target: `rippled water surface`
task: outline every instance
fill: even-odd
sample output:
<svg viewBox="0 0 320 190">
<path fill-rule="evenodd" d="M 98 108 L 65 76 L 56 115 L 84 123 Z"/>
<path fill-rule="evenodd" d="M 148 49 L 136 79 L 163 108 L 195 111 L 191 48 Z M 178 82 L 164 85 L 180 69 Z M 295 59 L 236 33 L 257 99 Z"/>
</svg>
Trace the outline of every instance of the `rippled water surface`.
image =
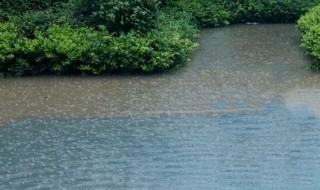
<svg viewBox="0 0 320 190">
<path fill-rule="evenodd" d="M 304 55 L 299 46 L 299 35 L 293 25 L 259 25 L 253 26 L 237 25 L 225 28 L 202 30 L 199 48 L 185 67 L 163 74 L 148 76 L 59 77 L 35 77 L 16 79 L 0 79 L 0 160 L 0 189 L 12 190 L 21 189 L 31 190 L 54 189 L 176 189 L 259 190 L 320 190 L 320 75 L 306 71 L 305 66 L 309 61 Z"/>
</svg>

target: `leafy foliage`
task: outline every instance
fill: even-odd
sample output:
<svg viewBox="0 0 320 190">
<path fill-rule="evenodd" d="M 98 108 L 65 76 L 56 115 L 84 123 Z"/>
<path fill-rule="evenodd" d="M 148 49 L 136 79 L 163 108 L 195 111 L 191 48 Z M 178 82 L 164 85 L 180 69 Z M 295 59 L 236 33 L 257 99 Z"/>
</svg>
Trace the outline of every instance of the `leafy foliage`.
<svg viewBox="0 0 320 190">
<path fill-rule="evenodd" d="M 185 63 L 191 51 L 197 46 L 195 42 L 198 36 L 198 27 L 213 27 L 226 25 L 230 23 L 249 22 L 295 22 L 298 17 L 320 1 L 320 0 L 120 0 L 50 0 L 46 1 L 32 0 L 16 0 L 6 1 L 0 0 L 0 72 L 10 75 L 36 74 L 45 72 L 56 73 L 74 73 L 97 74 L 112 72 L 153 72 L 165 70 Z M 315 8 L 299 20 L 299 29 L 304 32 L 303 44 L 313 56 L 320 57 L 319 49 L 319 17 L 319 8 Z"/>
<path fill-rule="evenodd" d="M 240 6 L 238 8 L 238 12 L 239 12 L 238 16 L 235 21 L 238 22 L 244 22 L 248 21 L 250 22 L 255 21 L 253 22 L 272 23 L 279 23 L 279 22 L 283 23 L 294 22 L 298 20 L 301 15 L 305 13 L 311 8 L 316 5 L 320 3 L 320 0 L 243 0 L 239 1 L 233 0 L 234 2 L 238 2 Z"/>
<path fill-rule="evenodd" d="M 309 12 L 301 17 L 298 21 L 298 28 L 301 32 L 305 33 L 309 31 L 312 27 L 312 26 L 319 25 L 320 25 L 320 6 L 315 6 L 317 7 L 312 8 Z"/>
<path fill-rule="evenodd" d="M 320 25 L 315 25 L 310 28 L 307 33 L 304 34 L 302 40 L 302 46 L 306 48 L 308 50 L 309 54 L 319 59 L 320 59 Z"/>
<path fill-rule="evenodd" d="M 19 33 L 29 38 L 34 38 L 37 31 L 45 32 L 50 26 L 55 25 L 53 24 L 58 25 L 68 23 L 75 23 L 74 19 L 65 11 L 60 11 L 54 8 L 49 8 L 49 9 L 37 11 L 30 11 L 26 12 L 20 16 L 15 16 L 10 18 L 11 22 L 15 23 L 18 28 Z"/>
<path fill-rule="evenodd" d="M 190 13 L 194 18 L 194 20 L 198 26 L 207 27 L 212 27 L 221 26 L 229 24 L 230 21 L 232 16 L 231 12 L 224 7 L 223 4 L 214 2 L 213 1 L 203 0 L 178 0 L 175 5 L 177 7 L 178 11 L 184 11 Z"/>
<path fill-rule="evenodd" d="M 317 61 L 310 67 L 314 69 L 319 69 L 320 67 L 319 61 L 320 59 L 320 5 L 319 5 L 310 10 L 310 12 L 309 12 L 300 18 L 298 22 L 298 28 L 302 33 L 302 47 L 303 47 L 307 50 L 307 54 L 308 54 L 316 58 Z"/>
<path fill-rule="evenodd" d="M 33 59 L 37 51 L 38 45 L 37 41 L 31 40 L 24 37 L 19 36 L 17 28 L 14 24 L 10 23 L 0 24 L 0 73 L 5 73 L 8 75 L 14 75 L 18 76 L 23 74 L 26 72 L 37 72 L 42 69 L 36 64 L 36 60 Z"/>
<path fill-rule="evenodd" d="M 113 32 L 117 33 L 134 31 L 145 32 L 150 31 L 150 29 L 155 28 L 158 8 L 158 5 L 161 3 L 157 0 L 121 0 L 123 1 L 115 0 L 77 0 L 72 3 L 74 12 L 79 21 L 85 23 L 85 25 L 91 26 L 96 28 L 103 29 L 107 30 L 112 33 Z"/>
<path fill-rule="evenodd" d="M 34 39 L 29 39 L 23 36 L 19 36 L 17 27 L 12 23 L 6 23 L 1 26 L 0 36 L 4 40 L 0 40 L 0 72 L 17 75 L 27 74 L 33 72 L 41 72 L 46 70 L 51 72 L 60 73 L 75 73 L 98 74 L 115 71 L 136 72 L 148 72 L 161 71 L 184 63 L 190 52 L 197 46 L 190 38 L 196 38 L 196 28 L 189 24 L 183 23 L 186 20 L 177 20 L 177 23 L 169 22 L 169 18 L 165 15 L 159 20 L 161 26 L 153 32 L 142 35 L 138 34 L 122 34 L 119 36 L 113 36 L 104 31 L 97 31 L 92 28 L 82 27 L 74 28 L 69 25 L 53 25 L 45 32 L 37 32 Z M 187 30 L 188 34 L 184 33 L 183 30 Z M 36 68 L 41 64 L 42 68 Z"/>
<path fill-rule="evenodd" d="M 67 25 L 62 26 L 54 25 L 48 29 L 48 31 L 44 34 L 39 32 L 36 36 L 36 40 L 40 42 L 44 56 L 52 65 L 51 70 L 58 73 L 69 72 L 78 72 L 80 71 L 85 72 L 89 70 L 94 73 L 99 73 L 99 68 L 95 67 L 95 63 L 99 63 L 99 59 L 95 53 L 97 48 L 106 48 L 98 45 L 102 44 L 99 38 L 99 33 L 89 28 L 80 28 L 74 29 Z"/>
<path fill-rule="evenodd" d="M 48 0 L 44 1 L 38 0 L 11 0 L 7 1 L 5 0 L 1 0 L 0 3 L 0 13 L 1 11 L 0 17 L 0 21 L 2 20 L 6 20 L 8 19 L 10 15 L 20 15 L 28 11 L 37 11 L 47 9 L 47 8 L 58 7 L 64 3 L 65 3 L 69 0 Z"/>
</svg>

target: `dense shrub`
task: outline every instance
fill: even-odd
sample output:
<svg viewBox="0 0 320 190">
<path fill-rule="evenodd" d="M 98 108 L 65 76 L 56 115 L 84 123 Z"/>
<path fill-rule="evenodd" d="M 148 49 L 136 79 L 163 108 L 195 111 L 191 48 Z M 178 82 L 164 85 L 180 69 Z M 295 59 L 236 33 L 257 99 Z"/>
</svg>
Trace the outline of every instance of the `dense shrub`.
<svg viewBox="0 0 320 190">
<path fill-rule="evenodd" d="M 320 25 L 320 6 L 315 6 L 317 7 L 312 8 L 309 12 L 301 17 L 298 21 L 298 29 L 304 33 L 308 32 L 311 28 L 311 27 L 316 25 Z"/>
<path fill-rule="evenodd" d="M 30 10 L 42 10 L 50 7 L 62 5 L 60 4 L 67 2 L 67 0 L 48 0 L 44 1 L 40 0 L 13 0 L 7 1 L 3 0 L 1 1 L 0 2 L 0 6 L 2 10 L 8 10 L 16 12 L 24 12 Z"/>
<path fill-rule="evenodd" d="M 194 41 L 198 35 L 198 31 L 194 25 L 190 22 L 191 16 L 186 13 L 183 13 L 174 15 L 163 13 L 159 16 L 157 21 L 158 25 L 157 29 L 147 35 L 147 40 L 151 44 L 147 44 L 146 48 L 153 51 L 146 53 L 136 52 L 139 56 L 148 55 L 148 57 L 145 57 L 146 62 L 143 60 L 137 60 L 138 64 L 140 62 L 138 70 L 147 72 L 154 71 L 159 71 L 174 67 L 180 65 L 184 63 L 188 57 L 190 53 L 197 45 Z M 128 57 L 131 53 L 133 52 L 129 52 Z M 132 41 L 136 43 L 135 40 Z M 137 45 L 139 46 L 139 42 Z M 128 39 L 132 40 L 131 38 Z"/>
<path fill-rule="evenodd" d="M 112 65 L 114 70 L 122 70 L 128 72 L 144 72 L 161 71 L 181 64 L 185 62 L 189 54 L 193 49 L 195 45 L 192 41 L 183 37 L 179 32 L 175 31 L 171 31 L 167 29 L 166 31 L 161 31 L 154 33 L 147 34 L 146 36 L 135 36 L 129 37 L 125 36 L 121 36 L 114 41 L 111 47 L 111 56 L 107 64 Z"/>
<path fill-rule="evenodd" d="M 196 25 L 193 21 L 193 16 L 189 13 L 183 11 L 179 11 L 179 12 L 174 9 L 169 9 L 164 12 L 160 12 L 158 16 L 157 23 L 157 31 L 165 31 L 169 34 L 171 32 L 167 30 L 170 30 L 178 32 L 182 35 L 182 37 L 195 41 L 199 36 L 198 31 L 198 29 Z"/>
<path fill-rule="evenodd" d="M 232 0 L 239 3 L 240 5 L 236 11 L 238 11 L 238 16 L 235 20 L 235 22 L 253 22 L 272 23 L 276 22 L 277 23 L 281 23 L 296 22 L 302 14 L 306 13 L 309 9 L 316 5 L 320 3 L 320 0 L 240 0 L 242 1 Z"/>
<path fill-rule="evenodd" d="M 160 8 L 167 7 L 172 6 L 170 7 L 174 6 L 175 2 L 175 0 L 162 0 L 158 1 L 161 2 L 159 4 Z"/>
<path fill-rule="evenodd" d="M 8 19 L 10 15 L 20 15 L 24 13 L 24 12 L 36 10 L 43 10 L 49 8 L 55 7 L 59 7 L 62 4 L 67 2 L 68 0 L 41 0 L 1 0 L 0 3 L 0 21 L 6 20 Z"/>
<path fill-rule="evenodd" d="M 37 53 L 39 45 L 37 41 L 28 39 L 24 37 L 19 36 L 17 28 L 13 23 L 5 23 L 0 25 L 0 73 L 3 73 L 11 75 L 21 75 L 27 72 L 39 72 L 43 69 L 41 65 L 37 65 L 37 60 L 34 58 Z"/>
<path fill-rule="evenodd" d="M 223 4 L 211 1 L 205 0 L 178 0 L 175 4 L 177 11 L 184 11 L 190 13 L 194 18 L 195 23 L 199 26 L 204 27 L 213 27 L 230 24 L 229 23 L 232 17 L 232 13 L 226 9 L 223 5 Z"/>
<path fill-rule="evenodd" d="M 312 67 L 312 68 L 319 69 L 320 67 L 319 61 L 320 59 L 320 5 L 319 5 L 310 10 L 310 12 L 309 12 L 300 18 L 298 22 L 298 28 L 302 33 L 302 47 L 306 48 L 308 54 L 316 58 L 317 60 Z"/>
<path fill-rule="evenodd" d="M 225 25 L 229 23 L 242 23 L 249 22 L 272 23 L 281 23 L 296 22 L 302 14 L 306 13 L 310 8 L 320 3 L 320 0 L 176 0 L 169 3 L 169 7 L 176 7 L 179 11 L 183 10 L 188 12 L 192 14 L 196 23 L 200 26 L 216 26 Z"/>
<path fill-rule="evenodd" d="M 40 43 L 43 53 L 46 58 L 50 63 L 50 69 L 55 72 L 59 73 L 68 72 L 86 72 L 99 73 L 99 65 L 100 59 L 95 53 L 97 49 L 105 49 L 102 40 L 105 38 L 100 38 L 99 33 L 89 28 L 80 28 L 74 29 L 67 25 L 62 26 L 54 25 L 50 27 L 46 33 L 40 33 L 36 35 L 36 40 Z"/>
<path fill-rule="evenodd" d="M 29 11 L 24 13 L 19 16 L 15 16 L 10 18 L 11 22 L 15 23 L 18 28 L 19 33 L 26 37 L 30 38 L 34 38 L 35 36 L 36 31 L 40 31 L 43 32 L 47 30 L 48 28 L 54 24 L 58 25 L 67 23 L 71 24 L 75 24 L 75 21 L 68 12 L 55 9 L 56 8 L 49 8 L 49 9 L 37 11 Z"/>
<path fill-rule="evenodd" d="M 313 26 L 303 35 L 302 42 L 302 46 L 306 48 L 308 50 L 308 54 L 309 54 L 317 58 L 318 59 L 320 59 L 320 24 Z"/>
<path fill-rule="evenodd" d="M 180 65 L 184 63 L 190 53 L 196 46 L 193 40 L 197 37 L 197 29 L 185 19 L 177 19 L 173 22 L 170 15 L 164 14 L 158 18 L 159 26 L 154 31 L 143 35 L 135 33 L 125 34 L 118 36 L 113 36 L 104 31 L 97 31 L 92 28 L 81 27 L 75 28 L 69 25 L 53 25 L 45 32 L 37 32 L 34 39 L 29 39 L 19 34 L 18 29 L 13 23 L 5 23 L 0 26 L 0 72 L 15 75 L 19 75 L 31 73 L 38 73 L 46 70 L 47 71 L 58 73 L 75 73 L 98 74 L 116 71 L 135 72 L 147 72 L 160 71 Z"/>
<path fill-rule="evenodd" d="M 126 72 L 153 72 L 168 69 L 184 63 L 190 53 L 196 46 L 195 41 L 198 35 L 198 27 L 222 26 L 230 23 L 249 22 L 293 22 L 303 13 L 320 1 L 320 0 L 204 0 L 72 0 L 50 0 L 46 1 L 32 0 L 18 0 L 6 1 L 0 0 L 0 72 L 13 75 L 34 74 L 45 72 L 62 73 L 76 73 L 97 74 L 117 71 Z M 310 13 L 300 19 L 299 28 L 304 32 L 303 46 L 314 56 L 319 58 L 318 38 L 319 34 L 318 17 L 319 8 L 314 8 Z"/>
<path fill-rule="evenodd" d="M 162 29 L 157 30 L 152 33 L 148 33 L 144 35 L 130 34 L 122 34 L 119 36 L 112 36 L 106 32 L 96 31 L 91 28 L 80 28 L 74 29 L 68 25 L 64 26 L 54 26 L 50 28 L 46 34 L 38 34 L 37 39 L 40 44 L 46 58 L 53 65 L 50 67 L 52 71 L 60 73 L 69 72 L 93 74 L 97 74 L 115 71 L 138 72 L 145 72 L 158 71 L 170 68 L 183 63 L 195 46 L 194 42 L 186 37 L 182 31 L 182 27 L 177 24 L 173 25 L 163 25 Z"/>
<path fill-rule="evenodd" d="M 132 31 L 147 32 L 151 30 L 149 29 L 155 28 L 158 8 L 158 5 L 161 3 L 157 0 L 123 0 L 121 1 L 117 0 L 76 0 L 70 3 L 73 5 L 73 10 L 75 15 L 80 22 L 84 22 L 86 25 L 101 29 L 104 29 L 112 33 L 116 33 L 118 34 L 122 32 L 126 33 Z"/>
</svg>

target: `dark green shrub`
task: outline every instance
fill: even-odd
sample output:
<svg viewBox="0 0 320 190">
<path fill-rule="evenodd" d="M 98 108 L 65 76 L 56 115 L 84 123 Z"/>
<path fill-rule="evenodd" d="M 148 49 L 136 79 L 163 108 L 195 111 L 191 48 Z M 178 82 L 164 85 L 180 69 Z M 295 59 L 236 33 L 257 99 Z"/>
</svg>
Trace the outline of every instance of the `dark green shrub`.
<svg viewBox="0 0 320 190">
<path fill-rule="evenodd" d="M 296 22 L 302 14 L 306 13 L 309 9 L 316 5 L 320 3 L 320 0 L 243 0 L 239 1 L 233 0 L 240 4 L 238 11 L 238 17 L 234 20 L 237 22 L 250 22 L 275 23 L 281 23 Z"/>
<path fill-rule="evenodd" d="M 165 11 L 163 11 L 159 13 L 157 23 L 157 31 L 161 31 L 172 30 L 179 32 L 184 38 L 190 39 L 194 41 L 199 37 L 198 33 L 198 29 L 196 25 L 193 21 L 193 16 L 189 13 L 181 11 L 177 11 L 174 9 L 168 9 Z"/>
<path fill-rule="evenodd" d="M 45 32 L 48 28 L 54 24 L 58 25 L 61 24 L 67 24 L 65 23 L 73 24 L 75 23 L 74 19 L 71 16 L 67 11 L 61 11 L 61 9 L 49 8 L 49 9 L 38 11 L 30 11 L 26 12 L 20 16 L 15 16 L 10 18 L 10 21 L 15 23 L 18 28 L 19 32 L 20 33 L 25 36 L 29 38 L 34 38 L 35 36 L 35 32 L 38 31 Z"/>
<path fill-rule="evenodd" d="M 175 5 L 178 11 L 184 11 L 190 13 L 194 18 L 195 23 L 199 26 L 204 27 L 213 27 L 226 25 L 230 22 L 232 17 L 232 13 L 226 9 L 224 5 L 220 3 L 215 2 L 208 0 L 178 0 Z"/>
<path fill-rule="evenodd" d="M 0 6 L 2 10 L 8 10 L 14 12 L 19 12 L 19 13 L 31 10 L 42 10 L 47 8 L 62 5 L 60 4 L 65 3 L 69 0 L 48 0 L 44 1 L 40 0 L 11 0 L 9 1 L 4 0 L 0 1 Z"/>
<path fill-rule="evenodd" d="M 156 27 L 156 22 L 158 6 L 161 3 L 157 0 L 121 0 L 123 1 L 115 0 L 76 0 L 71 3 L 73 6 L 74 13 L 78 20 L 88 26 L 106 30 L 112 33 L 116 33 L 118 34 L 122 32 L 127 33 L 131 31 L 147 32 Z"/>
<path fill-rule="evenodd" d="M 43 69 L 42 65 L 38 65 L 36 57 L 38 50 L 39 45 L 37 41 L 28 39 L 19 35 L 17 27 L 12 23 L 2 23 L 0 26 L 0 73 L 4 73 L 6 74 L 19 76 L 25 73 L 35 73 L 39 72 Z"/>
<path fill-rule="evenodd" d="M 302 47 L 303 47 L 307 50 L 307 54 L 308 54 L 316 58 L 317 61 L 310 67 L 314 69 L 319 69 L 320 67 L 319 61 L 320 59 L 320 5 L 313 8 L 306 14 L 299 19 L 298 24 L 298 28 L 302 33 Z"/>
<path fill-rule="evenodd" d="M 50 63 L 50 67 L 53 72 L 62 73 L 68 72 L 79 73 L 97 74 L 115 71 L 138 72 L 145 72 L 158 71 L 174 67 L 185 62 L 192 49 L 195 48 L 195 43 L 186 37 L 182 30 L 181 26 L 177 25 L 167 26 L 153 33 L 148 33 L 144 35 L 130 34 L 122 34 L 118 37 L 112 36 L 105 32 L 99 32 L 89 28 L 80 28 L 74 29 L 68 25 L 64 26 L 54 26 L 50 28 L 46 34 L 38 34 L 37 39 L 45 56 L 46 60 Z"/>
<path fill-rule="evenodd" d="M 58 7 L 64 3 L 65 3 L 69 0 L 1 0 L 0 3 L 0 21 L 6 20 L 12 15 L 20 15 L 28 11 L 36 11 L 43 10 L 49 8 Z"/>
<path fill-rule="evenodd" d="M 314 5 L 320 2 L 320 0 L 190 0 L 78 0 L 51 0 L 47 1 L 31 0 L 15 0 L 11 1 L 0 1 L 0 21 L 9 20 L 0 24 L 0 72 L 14 75 L 35 74 L 43 72 L 66 73 L 77 73 L 98 74 L 116 71 L 127 72 L 151 72 L 164 70 L 184 63 L 190 53 L 196 46 L 195 41 L 198 35 L 197 26 L 203 27 L 227 25 L 230 21 L 234 23 L 243 22 L 292 22 Z M 320 59 L 319 46 L 319 8 L 314 8 L 310 13 L 300 19 L 298 28 L 304 33 L 303 40 L 303 46 L 308 50 L 310 54 Z"/>
<path fill-rule="evenodd" d="M 174 6 L 175 2 L 175 0 L 161 0 L 159 1 L 160 3 L 159 4 L 161 8 L 171 6 L 171 7 Z"/>
<path fill-rule="evenodd" d="M 143 36 L 121 36 L 112 47 L 112 60 L 114 60 L 113 65 L 120 65 L 118 69 L 132 72 L 133 71 L 139 71 L 146 72 L 159 71 L 174 67 L 183 64 L 187 59 L 191 51 L 196 47 L 196 43 L 192 40 L 197 37 L 197 31 L 195 27 L 184 19 L 171 20 L 171 16 L 164 13 L 158 20 L 159 25 L 157 29 L 151 33 Z"/>
<path fill-rule="evenodd" d="M 306 48 L 309 54 L 315 57 L 315 58 L 320 59 L 320 24 L 313 26 L 303 35 L 302 42 L 302 47 Z"/>
</svg>

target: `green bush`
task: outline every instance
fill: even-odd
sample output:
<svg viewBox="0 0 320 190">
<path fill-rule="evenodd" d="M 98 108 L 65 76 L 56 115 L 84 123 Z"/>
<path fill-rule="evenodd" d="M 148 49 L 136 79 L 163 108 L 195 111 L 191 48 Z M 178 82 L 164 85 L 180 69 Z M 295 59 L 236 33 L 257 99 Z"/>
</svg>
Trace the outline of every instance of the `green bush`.
<svg viewBox="0 0 320 190">
<path fill-rule="evenodd" d="M 8 10 L 14 12 L 19 12 L 19 13 L 31 10 L 42 10 L 47 8 L 62 5 L 60 4 L 65 3 L 68 1 L 66 0 L 48 0 L 44 1 L 40 0 L 13 0 L 7 1 L 3 0 L 1 1 L 0 2 L 0 6 L 2 10 Z"/>
<path fill-rule="evenodd" d="M 175 16 L 176 19 L 172 20 L 173 16 L 163 13 L 158 20 L 158 28 L 151 33 L 141 37 L 130 37 L 122 38 L 120 47 L 127 47 L 114 50 L 116 61 L 115 63 L 126 63 L 130 65 L 124 65 L 124 68 L 129 68 L 134 71 L 141 71 L 145 72 L 160 71 L 183 64 L 187 59 L 190 53 L 197 45 L 194 41 L 197 36 L 197 29 L 185 17 L 180 19 Z M 187 16 L 185 13 L 180 16 Z"/>
<path fill-rule="evenodd" d="M 42 65 L 37 65 L 37 59 L 34 58 L 37 54 L 39 45 L 37 41 L 28 39 L 19 35 L 17 27 L 12 23 L 2 23 L 0 26 L 0 73 L 4 73 L 8 75 L 14 75 L 19 76 L 25 73 L 37 73 L 42 71 Z"/>
<path fill-rule="evenodd" d="M 65 3 L 69 0 L 47 0 L 43 1 L 39 0 L 11 0 L 5 1 L 7 0 L 1 0 L 0 3 L 0 21 L 2 21 L 7 20 L 10 16 L 15 15 L 20 15 L 28 11 L 37 11 L 47 9 L 47 8 L 58 7 L 64 3 Z"/>
<path fill-rule="evenodd" d="M 303 35 L 302 42 L 302 47 L 306 48 L 309 54 L 315 57 L 315 58 L 320 59 L 320 24 L 313 26 Z"/>
<path fill-rule="evenodd" d="M 320 0 L 245 0 L 239 1 L 233 0 L 239 3 L 238 12 L 239 13 L 234 22 L 250 22 L 275 23 L 285 23 L 296 22 L 302 14 L 306 13 L 309 9 L 316 5 L 320 3 Z"/>
<path fill-rule="evenodd" d="M 96 55 L 97 50 L 101 49 L 103 50 L 107 48 L 103 43 L 104 38 L 100 37 L 99 33 L 89 28 L 80 28 L 74 29 L 67 25 L 62 26 L 54 25 L 50 27 L 46 33 L 40 33 L 36 34 L 36 40 L 38 40 L 41 46 L 41 48 L 46 59 L 50 64 L 50 70 L 57 73 L 72 72 L 76 72 L 100 74 L 100 67 L 101 58 Z"/>
<path fill-rule="evenodd" d="M 317 7 L 312 8 L 309 12 L 301 17 L 298 21 L 298 29 L 303 33 L 304 33 L 308 32 L 311 28 L 311 27 L 316 25 L 320 25 L 320 6 L 315 6 Z"/>
<path fill-rule="evenodd" d="M 170 68 L 185 62 L 189 54 L 195 47 L 195 43 L 190 39 L 186 38 L 186 35 L 182 31 L 181 25 L 167 25 L 156 32 L 143 35 L 131 34 L 122 34 L 117 37 L 104 32 L 98 31 L 88 28 L 80 28 L 74 29 L 69 26 L 54 26 L 50 28 L 46 34 L 38 34 L 37 39 L 40 43 L 46 59 L 50 63 L 50 67 L 53 72 L 62 73 L 69 72 L 78 73 L 97 74 L 115 71 L 136 72 L 144 72 L 159 71 Z"/>
<path fill-rule="evenodd" d="M 232 13 L 226 9 L 223 5 L 223 4 L 207 0 L 178 0 L 175 4 L 177 11 L 183 11 L 191 14 L 194 18 L 195 23 L 199 26 L 204 27 L 214 27 L 226 25 L 231 21 L 232 17 Z"/>
<path fill-rule="evenodd" d="M 157 21 L 157 31 L 161 31 L 172 30 L 179 32 L 184 38 L 190 39 L 194 41 L 199 37 L 198 31 L 199 31 L 196 25 L 193 21 L 193 16 L 189 13 L 181 11 L 177 11 L 174 9 L 168 9 L 165 11 L 163 11 L 159 13 Z"/>
<path fill-rule="evenodd" d="M 26 37 L 30 38 L 34 38 L 35 36 L 35 32 L 38 31 L 45 32 L 48 28 L 54 24 L 56 24 L 56 25 L 69 23 L 70 24 L 75 24 L 75 22 L 71 15 L 65 11 L 58 10 L 54 8 L 49 8 L 49 9 L 38 11 L 30 11 L 26 12 L 20 16 L 15 16 L 10 18 L 11 22 L 15 23 L 18 28 L 19 33 Z"/>
<path fill-rule="evenodd" d="M 302 14 L 306 13 L 312 7 L 320 3 L 320 0 L 175 0 L 168 4 L 169 7 L 174 7 L 179 11 L 186 11 L 193 15 L 195 23 L 202 27 L 208 27 L 226 25 L 229 23 L 242 23 L 249 22 L 272 23 L 289 23 L 296 22 Z"/>
<path fill-rule="evenodd" d="M 143 34 L 138 32 L 124 33 L 114 36 L 105 31 L 99 31 L 92 28 L 84 27 L 77 27 L 66 24 L 49 26 L 47 30 L 43 31 L 37 31 L 32 39 L 26 37 L 19 32 L 19 28 L 13 23 L 8 22 L 1 25 L 0 36 L 0 73 L 3 73 L 12 75 L 35 74 L 46 71 L 56 73 L 75 73 L 98 74 L 112 72 L 153 72 L 160 71 L 183 64 L 187 59 L 190 53 L 196 46 L 195 40 L 197 36 L 198 29 L 186 17 L 192 18 L 187 13 L 172 15 L 165 13 L 161 13 L 157 20 L 158 26 L 151 32 Z"/>
<path fill-rule="evenodd" d="M 230 23 L 249 22 L 292 22 L 320 1 L 320 0 L 204 0 L 74 0 L 50 0 L 46 1 L 32 0 L 14 0 L 10 1 L 0 1 L 0 42 L 0 72 L 12 75 L 33 74 L 46 72 L 61 73 L 77 73 L 96 74 L 112 72 L 150 72 L 161 71 L 185 63 L 190 53 L 197 45 L 195 41 L 198 35 L 198 27 L 224 26 Z M 319 34 L 319 24 L 318 13 L 320 8 L 315 8 L 299 20 L 299 29 L 304 32 L 303 41 L 303 46 L 314 56 L 319 58 L 318 38 Z"/>
<path fill-rule="evenodd" d="M 174 6 L 175 2 L 175 0 L 160 0 L 159 3 L 160 1 L 159 5 L 161 8 L 165 7 L 169 7 L 170 5 L 170 7 Z"/>
<path fill-rule="evenodd" d="M 81 22 L 85 23 L 85 25 L 97 28 L 106 30 L 112 33 L 116 33 L 118 34 L 122 32 L 127 33 L 131 31 L 147 32 L 156 27 L 156 22 L 158 6 L 161 3 L 157 0 L 121 0 L 123 1 L 115 0 L 76 0 L 71 2 L 75 16 Z"/>
<path fill-rule="evenodd" d="M 302 33 L 302 48 L 303 46 L 306 50 L 308 54 L 316 58 L 317 61 L 310 67 L 314 69 L 319 69 L 320 67 L 319 61 L 320 59 L 320 5 L 313 8 L 306 14 L 299 19 L 298 24 L 298 28 Z"/>
</svg>

